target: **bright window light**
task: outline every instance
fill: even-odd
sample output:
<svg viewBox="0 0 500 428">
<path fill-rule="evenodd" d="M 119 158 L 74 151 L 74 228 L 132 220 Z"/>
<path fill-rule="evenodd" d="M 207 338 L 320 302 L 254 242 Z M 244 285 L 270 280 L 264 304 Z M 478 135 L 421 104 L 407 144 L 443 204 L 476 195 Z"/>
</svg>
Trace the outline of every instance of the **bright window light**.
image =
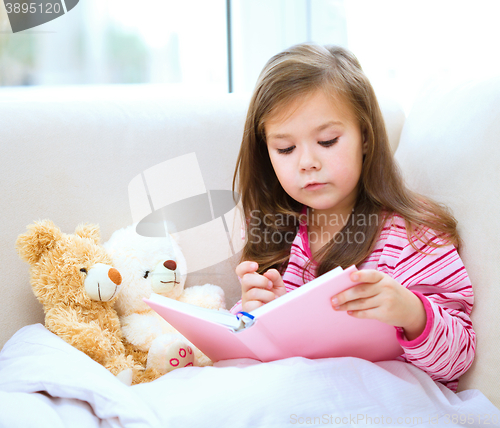
<svg viewBox="0 0 500 428">
<path fill-rule="evenodd" d="M 336 44 L 351 49 L 358 58 L 376 89 L 393 96 L 408 113 L 417 94 L 437 75 L 449 80 L 473 78 L 484 75 L 500 73 L 500 58 L 497 54 L 500 31 L 497 20 L 500 15 L 500 1 L 494 0 L 320 0 L 144 0 L 138 4 L 116 0 L 81 0 L 75 8 L 62 17 L 20 33 L 12 33 L 4 4 L 0 1 L 0 86 L 28 85 L 160 83 L 182 91 L 251 92 L 261 69 L 271 56 L 296 43 L 310 41 L 322 44 Z"/>
</svg>

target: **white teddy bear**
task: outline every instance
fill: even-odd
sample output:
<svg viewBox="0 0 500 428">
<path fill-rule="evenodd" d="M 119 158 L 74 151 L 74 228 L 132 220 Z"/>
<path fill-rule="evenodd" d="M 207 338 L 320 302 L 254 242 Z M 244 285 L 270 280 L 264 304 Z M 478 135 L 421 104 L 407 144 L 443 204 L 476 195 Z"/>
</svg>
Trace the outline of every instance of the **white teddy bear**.
<svg viewBox="0 0 500 428">
<path fill-rule="evenodd" d="M 186 260 L 178 244 L 172 237 L 147 237 L 139 235 L 136 231 L 136 224 L 115 231 L 109 240 L 103 245 L 112 258 L 114 266 L 119 270 L 123 278 L 121 291 L 115 306 L 119 316 L 127 352 L 134 356 L 135 360 L 147 368 L 150 373 L 150 381 L 175 368 L 193 365 L 204 366 L 213 364 L 210 360 L 146 304 L 142 299 L 150 297 L 152 292 L 177 300 L 212 309 L 225 310 L 224 291 L 219 286 L 208 284 L 184 288 L 187 272 Z"/>
</svg>

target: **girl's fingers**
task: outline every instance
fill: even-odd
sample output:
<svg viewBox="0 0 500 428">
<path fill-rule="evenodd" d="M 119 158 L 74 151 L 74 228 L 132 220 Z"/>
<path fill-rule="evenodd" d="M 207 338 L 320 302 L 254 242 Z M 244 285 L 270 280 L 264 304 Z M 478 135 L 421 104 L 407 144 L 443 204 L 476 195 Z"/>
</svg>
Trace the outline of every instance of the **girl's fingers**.
<svg viewBox="0 0 500 428">
<path fill-rule="evenodd" d="M 362 270 L 352 273 L 350 277 L 351 281 L 361 283 L 344 291 L 332 297 L 332 304 L 334 307 L 342 305 L 350 301 L 369 298 L 379 294 L 379 289 L 375 284 L 379 282 L 384 278 L 384 274 L 375 270 Z"/>
<path fill-rule="evenodd" d="M 378 308 L 382 302 L 380 298 L 379 300 L 379 295 L 375 295 L 367 298 L 361 298 L 349 300 L 343 303 L 336 305 L 332 303 L 335 310 L 348 311 L 352 311 L 369 310 Z"/>
<path fill-rule="evenodd" d="M 373 269 L 368 269 L 364 270 L 361 270 L 351 273 L 350 277 L 351 281 L 355 282 L 368 283 L 375 283 L 383 279 L 385 275 L 381 272 Z"/>
<path fill-rule="evenodd" d="M 242 303 L 242 310 L 246 312 L 250 312 L 259 307 L 264 305 L 264 303 L 259 301 L 248 301 L 244 303 Z"/>
<path fill-rule="evenodd" d="M 265 304 L 286 293 L 286 289 L 280 274 L 276 269 L 271 269 L 261 275 L 256 272 L 258 268 L 258 264 L 254 262 L 241 262 L 236 269 L 236 273 L 240 277 L 242 290 L 242 306 L 245 311 L 249 312 Z"/>
<path fill-rule="evenodd" d="M 241 279 L 241 284 L 242 292 L 245 293 L 254 288 L 268 290 L 272 289 L 273 285 L 271 281 L 267 278 L 262 275 L 255 273 L 246 273 Z"/>
<path fill-rule="evenodd" d="M 245 261 L 241 263 L 236 267 L 235 271 L 238 277 L 241 279 L 245 274 L 252 273 L 256 272 L 258 268 L 258 263 L 251 261 Z"/>
<path fill-rule="evenodd" d="M 364 319 L 376 319 L 380 320 L 380 318 L 378 308 L 371 308 L 373 309 L 359 310 L 349 310 L 348 313 L 351 316 L 355 318 Z"/>
<path fill-rule="evenodd" d="M 271 269 L 267 271 L 262 275 L 264 276 L 273 282 L 273 285 L 277 286 L 281 286 L 283 283 L 281 276 L 277 270 L 275 269 Z"/>
<path fill-rule="evenodd" d="M 335 307 L 343 305 L 350 301 L 365 300 L 377 295 L 378 293 L 375 287 L 373 287 L 373 284 L 360 284 L 342 292 L 332 297 L 332 305 Z"/>
<path fill-rule="evenodd" d="M 242 291 L 244 293 L 253 288 L 271 289 L 273 285 L 271 281 L 263 276 L 257 273 L 258 265 L 256 262 L 248 261 L 244 261 L 237 266 L 235 270 L 237 275 L 240 279 Z"/>
<path fill-rule="evenodd" d="M 286 288 L 281 275 L 276 269 L 270 269 L 263 274 L 264 277 L 268 278 L 271 282 L 273 286 L 274 287 L 272 287 L 276 295 L 279 296 L 286 294 Z"/>
<path fill-rule="evenodd" d="M 246 293 L 245 298 L 246 301 L 259 301 L 263 303 L 267 303 L 273 300 L 274 300 L 275 296 L 273 292 L 269 290 L 265 290 L 260 288 L 252 288 Z"/>
<path fill-rule="evenodd" d="M 275 296 L 272 291 L 259 288 L 252 288 L 244 293 L 242 297 L 242 306 L 244 311 L 248 312 L 273 300 L 274 300 Z"/>
</svg>

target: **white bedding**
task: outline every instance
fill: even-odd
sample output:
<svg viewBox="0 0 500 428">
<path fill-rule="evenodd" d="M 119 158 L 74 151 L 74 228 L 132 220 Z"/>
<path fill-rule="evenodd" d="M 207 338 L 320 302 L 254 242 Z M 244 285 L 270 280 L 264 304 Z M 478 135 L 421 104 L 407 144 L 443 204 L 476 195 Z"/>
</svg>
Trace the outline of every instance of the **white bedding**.
<svg viewBox="0 0 500 428">
<path fill-rule="evenodd" d="M 215 367 L 178 369 L 151 383 L 129 387 L 122 384 L 104 368 L 39 325 L 24 327 L 14 335 L 0 353 L 0 427 L 12 428 L 107 427 L 176 427 L 227 428 L 240 427 L 382 426 L 407 427 L 500 426 L 500 412 L 477 389 L 454 394 L 443 386 L 434 382 L 422 371 L 406 363 L 391 361 L 374 364 L 357 358 L 342 358 L 315 360 L 295 358 L 269 363 L 260 363 L 250 360 L 235 360 L 218 363 Z"/>
</svg>

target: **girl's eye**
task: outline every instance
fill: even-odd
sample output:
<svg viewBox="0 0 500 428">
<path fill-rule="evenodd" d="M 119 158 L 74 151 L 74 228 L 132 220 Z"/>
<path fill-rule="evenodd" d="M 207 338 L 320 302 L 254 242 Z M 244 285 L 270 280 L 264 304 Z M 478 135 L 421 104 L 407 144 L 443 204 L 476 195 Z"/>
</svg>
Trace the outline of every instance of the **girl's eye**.
<svg viewBox="0 0 500 428">
<path fill-rule="evenodd" d="M 290 146 L 290 147 L 283 149 L 277 149 L 277 152 L 280 154 L 288 154 L 292 152 L 295 147 L 296 146 Z"/>
<path fill-rule="evenodd" d="M 331 140 L 325 141 L 319 141 L 318 144 L 325 147 L 329 147 L 336 143 L 338 141 L 339 137 L 337 137 Z"/>
<path fill-rule="evenodd" d="M 145 280 L 147 277 L 148 279 L 149 271 L 146 271 L 144 276 Z"/>
</svg>

